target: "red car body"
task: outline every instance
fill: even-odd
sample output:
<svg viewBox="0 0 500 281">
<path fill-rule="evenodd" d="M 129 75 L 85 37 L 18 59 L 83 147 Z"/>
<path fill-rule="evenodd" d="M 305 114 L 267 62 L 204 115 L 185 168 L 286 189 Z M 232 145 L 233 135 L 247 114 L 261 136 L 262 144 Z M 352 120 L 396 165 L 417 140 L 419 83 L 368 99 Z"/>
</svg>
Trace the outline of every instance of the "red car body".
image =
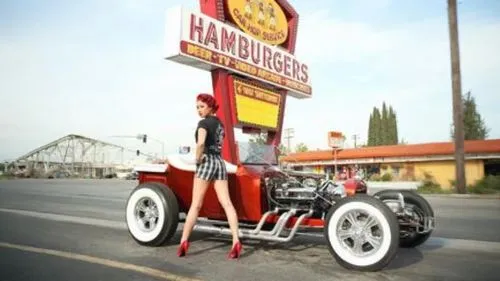
<svg viewBox="0 0 500 281">
<path fill-rule="evenodd" d="M 236 166 L 235 172 L 228 175 L 229 192 L 240 221 L 248 223 L 256 223 L 261 219 L 263 214 L 270 209 L 267 203 L 265 190 L 261 180 L 264 173 L 279 173 L 275 171 L 266 171 L 266 165 L 249 165 L 241 164 Z M 184 170 L 169 164 L 165 173 L 139 172 L 138 180 L 140 184 L 148 182 L 159 182 L 164 184 L 171 188 L 178 200 L 179 208 L 180 212 L 187 212 L 191 204 L 194 175 L 194 171 Z M 226 219 L 224 211 L 218 200 L 212 183 L 205 196 L 202 208 L 199 213 L 199 217 L 204 217 L 215 220 L 222 220 Z M 343 183 L 348 196 L 367 192 L 366 184 L 361 180 L 349 179 Z M 317 227 L 324 227 L 324 221 L 320 218 L 305 218 L 301 224 L 302 226 Z M 279 217 L 275 215 L 270 215 L 267 220 L 268 223 L 275 223 Z M 293 217 L 289 220 L 288 225 L 294 225 L 298 217 Z"/>
</svg>

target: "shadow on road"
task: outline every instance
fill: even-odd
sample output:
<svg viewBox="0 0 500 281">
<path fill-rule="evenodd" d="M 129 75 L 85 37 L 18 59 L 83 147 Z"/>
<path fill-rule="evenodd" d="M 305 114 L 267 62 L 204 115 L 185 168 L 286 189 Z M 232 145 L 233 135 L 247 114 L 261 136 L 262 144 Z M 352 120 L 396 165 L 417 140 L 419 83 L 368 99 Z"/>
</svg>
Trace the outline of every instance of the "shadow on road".
<svg viewBox="0 0 500 281">
<path fill-rule="evenodd" d="M 389 264 L 388 269 L 398 269 L 407 267 L 418 263 L 423 260 L 424 256 L 423 252 L 433 251 L 442 248 L 444 245 L 444 241 L 435 239 L 431 239 L 426 241 L 426 243 L 414 248 L 400 248 L 395 259 Z"/>
<path fill-rule="evenodd" d="M 400 248 L 396 256 L 392 262 L 388 265 L 387 269 L 399 269 L 411 266 L 420 262 L 423 260 L 423 255 L 421 251 L 419 249 L 415 248 L 405 249 L 407 248 Z"/>
<path fill-rule="evenodd" d="M 248 257 L 260 252 L 278 251 L 284 253 L 291 254 L 290 256 L 302 255 L 309 258 L 328 256 L 333 259 L 329 251 L 325 238 L 320 235 L 316 236 L 299 236 L 287 243 L 283 243 L 248 239 L 242 239 L 244 250 L 240 258 Z M 444 242 L 437 240 L 430 240 L 417 248 L 400 248 L 394 260 L 389 265 L 386 269 L 393 270 L 401 269 L 412 266 L 421 262 L 424 258 L 423 252 L 432 251 L 436 250 L 444 246 Z M 216 249 L 224 248 L 230 249 L 231 245 L 231 238 L 227 236 L 193 232 L 190 241 L 209 241 L 216 244 L 194 251 L 190 251 L 191 255 L 201 254 Z M 180 233 L 177 233 L 178 238 L 172 240 L 177 244 L 180 239 Z"/>
</svg>

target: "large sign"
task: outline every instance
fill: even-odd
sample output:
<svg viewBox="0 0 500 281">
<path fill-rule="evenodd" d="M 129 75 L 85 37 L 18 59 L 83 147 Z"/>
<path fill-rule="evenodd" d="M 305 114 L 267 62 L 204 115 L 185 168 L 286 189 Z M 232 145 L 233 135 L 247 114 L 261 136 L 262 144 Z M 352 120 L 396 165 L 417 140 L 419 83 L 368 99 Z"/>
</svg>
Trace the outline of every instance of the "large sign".
<svg viewBox="0 0 500 281">
<path fill-rule="evenodd" d="M 234 117 L 237 127 L 248 126 L 256 127 L 266 129 L 276 130 L 278 126 L 279 115 L 281 106 L 281 95 L 263 87 L 233 77 L 230 81 L 230 87 L 233 93 L 232 97 L 235 109 L 234 113 Z"/>
<path fill-rule="evenodd" d="M 167 24 L 165 41 L 165 58 L 171 60 L 209 71 L 218 68 L 223 68 L 235 73 L 267 83 L 288 91 L 288 94 L 297 98 L 309 98 L 312 94 L 311 83 L 307 65 L 297 59 L 291 54 L 281 48 L 264 43 L 234 27 L 200 13 L 190 11 L 182 7 L 176 7 L 167 11 Z"/>
<path fill-rule="evenodd" d="M 273 0 L 228 0 L 227 3 L 230 16 L 231 15 L 232 19 L 242 30 L 259 40 L 272 45 L 279 45 L 286 41 L 288 34 L 288 23 L 284 12 L 278 4 Z"/>
</svg>

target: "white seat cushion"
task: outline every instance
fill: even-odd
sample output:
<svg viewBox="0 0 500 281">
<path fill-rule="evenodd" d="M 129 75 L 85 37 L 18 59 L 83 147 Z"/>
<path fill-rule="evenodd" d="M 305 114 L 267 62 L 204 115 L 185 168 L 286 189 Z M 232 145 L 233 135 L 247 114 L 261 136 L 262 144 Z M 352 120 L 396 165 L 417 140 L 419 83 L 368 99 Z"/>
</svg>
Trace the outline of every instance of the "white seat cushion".
<svg viewBox="0 0 500 281">
<path fill-rule="evenodd" d="M 147 172 L 160 173 L 164 173 L 167 169 L 168 164 L 141 164 L 134 167 L 134 171 L 139 172 Z"/>
<path fill-rule="evenodd" d="M 195 172 L 196 170 L 196 163 L 194 154 L 172 154 L 167 156 L 167 163 L 181 170 Z M 224 160 L 226 167 L 227 173 L 230 174 L 235 174 L 237 170 L 237 166 Z"/>
</svg>

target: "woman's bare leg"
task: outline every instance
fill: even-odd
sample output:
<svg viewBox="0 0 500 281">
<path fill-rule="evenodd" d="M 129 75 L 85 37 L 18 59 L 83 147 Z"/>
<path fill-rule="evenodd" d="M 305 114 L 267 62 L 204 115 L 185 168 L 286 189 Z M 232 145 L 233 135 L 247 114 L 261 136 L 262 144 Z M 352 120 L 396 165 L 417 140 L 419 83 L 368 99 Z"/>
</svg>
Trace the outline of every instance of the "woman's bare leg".
<svg viewBox="0 0 500 281">
<path fill-rule="evenodd" d="M 209 185 L 209 181 L 206 181 L 195 177 L 194 182 L 191 205 L 185 220 L 183 231 L 181 239 L 181 242 L 188 240 L 194 225 L 198 217 L 199 212 L 203 204 L 204 197 Z"/>
<path fill-rule="evenodd" d="M 214 186 L 218 199 L 225 212 L 228 219 L 228 223 L 229 223 L 233 238 L 233 245 L 239 242 L 238 218 L 235 210 L 230 198 L 228 188 L 228 180 L 216 180 Z"/>
</svg>

